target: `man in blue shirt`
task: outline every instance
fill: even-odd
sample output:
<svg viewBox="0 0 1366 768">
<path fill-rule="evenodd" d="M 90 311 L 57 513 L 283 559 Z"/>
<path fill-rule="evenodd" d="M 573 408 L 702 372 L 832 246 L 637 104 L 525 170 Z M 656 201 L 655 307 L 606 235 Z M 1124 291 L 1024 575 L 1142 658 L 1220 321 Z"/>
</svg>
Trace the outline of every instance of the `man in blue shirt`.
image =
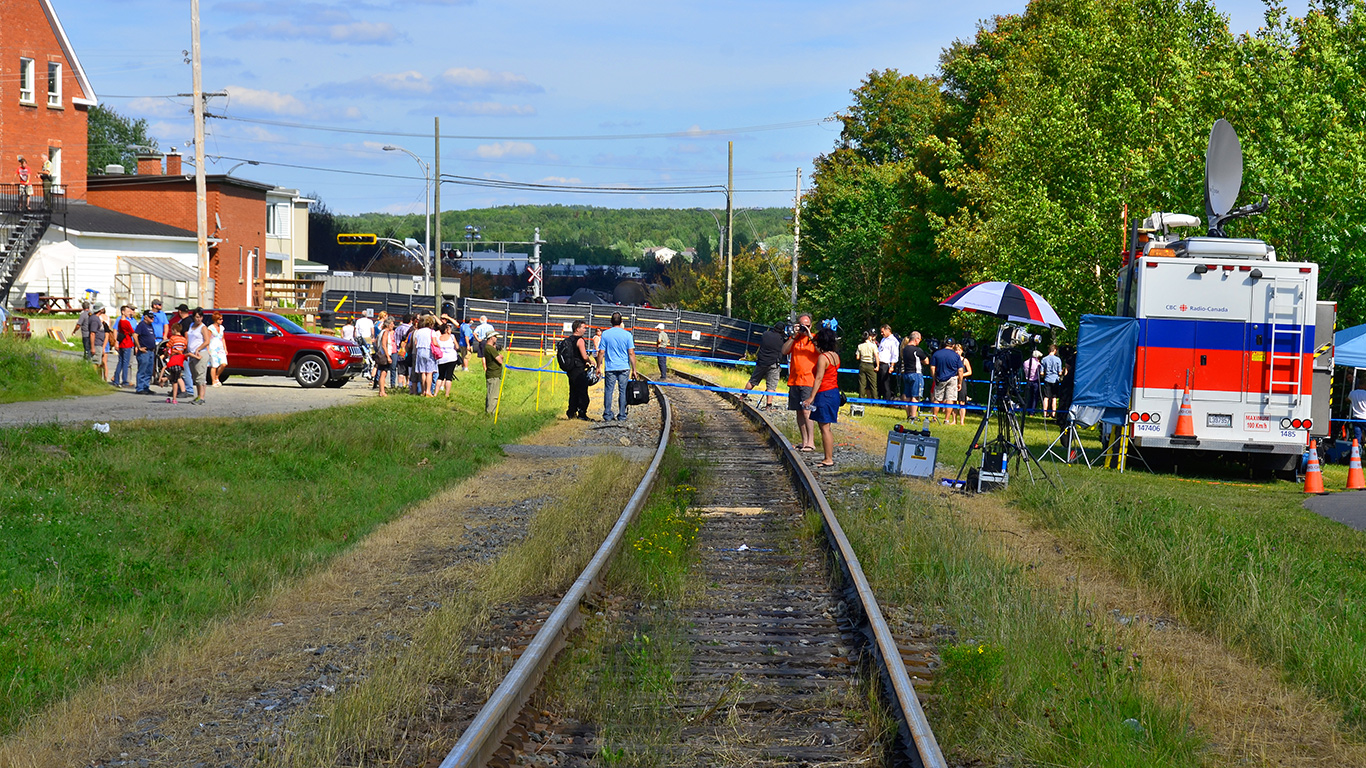
<svg viewBox="0 0 1366 768">
<path fill-rule="evenodd" d="M 137 383 L 135 394 L 148 395 L 154 394 L 150 388 L 154 372 L 154 359 L 156 347 L 158 342 L 154 322 L 155 313 L 151 310 L 144 310 L 142 319 L 135 328 L 135 349 L 137 360 Z"/>
<path fill-rule="evenodd" d="M 474 335 L 472 326 L 468 317 L 459 325 L 457 339 L 459 347 L 462 371 L 469 371 L 468 360 Z"/>
<path fill-rule="evenodd" d="M 169 320 L 166 314 L 163 310 L 163 302 L 159 299 L 154 299 L 151 304 L 152 310 L 152 321 L 153 331 L 155 338 L 158 343 L 166 339 L 166 331 L 169 324 Z"/>
<path fill-rule="evenodd" d="M 614 388 L 619 387 L 619 414 L 616 418 L 620 421 L 627 421 L 627 383 L 636 375 L 636 359 L 632 334 L 622 326 L 623 320 L 621 313 L 614 313 L 611 317 L 611 327 L 603 333 L 597 355 L 598 367 L 603 370 L 604 394 L 604 422 L 613 421 L 612 401 Z"/>
<path fill-rule="evenodd" d="M 1065 367 L 1061 359 L 1057 354 L 1057 345 L 1050 345 L 1048 355 L 1041 360 L 1043 382 L 1041 386 L 1045 418 L 1052 418 L 1055 414 L 1058 399 L 1061 389 L 1061 380 L 1064 374 Z"/>
<path fill-rule="evenodd" d="M 936 420 L 940 419 L 944 404 L 956 405 L 958 398 L 958 374 L 964 367 L 962 359 L 952 347 L 952 340 L 947 340 L 945 345 L 930 356 L 930 366 L 934 381 L 933 397 L 934 405 L 933 414 Z"/>
</svg>

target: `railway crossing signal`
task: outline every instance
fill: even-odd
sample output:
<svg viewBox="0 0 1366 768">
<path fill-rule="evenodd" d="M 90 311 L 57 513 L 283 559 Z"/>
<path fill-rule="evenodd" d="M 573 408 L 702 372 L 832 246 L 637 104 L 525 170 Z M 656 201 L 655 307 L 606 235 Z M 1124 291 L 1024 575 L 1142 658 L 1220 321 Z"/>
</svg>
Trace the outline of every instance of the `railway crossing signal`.
<svg viewBox="0 0 1366 768">
<path fill-rule="evenodd" d="M 337 234 L 337 243 L 340 245 L 375 245 L 378 240 L 378 235 L 370 233 L 363 233 L 359 234 Z"/>
</svg>

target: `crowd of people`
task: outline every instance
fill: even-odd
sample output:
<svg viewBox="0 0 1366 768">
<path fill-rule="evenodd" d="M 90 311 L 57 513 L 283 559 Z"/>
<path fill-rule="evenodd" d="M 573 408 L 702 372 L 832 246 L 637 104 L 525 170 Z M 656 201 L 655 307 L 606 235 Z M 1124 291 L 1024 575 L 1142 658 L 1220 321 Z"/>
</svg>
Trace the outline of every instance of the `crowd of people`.
<svg viewBox="0 0 1366 768">
<path fill-rule="evenodd" d="M 361 315 L 346 321 L 341 330 L 341 336 L 361 346 L 365 361 L 364 378 L 370 381 L 380 397 L 387 397 L 391 392 L 404 392 L 423 397 L 450 396 L 457 369 L 467 372 L 471 355 L 481 360 L 486 377 L 486 411 L 495 412 L 504 368 L 503 350 L 500 346 L 500 334 L 483 315 L 473 324 L 468 318 L 460 323 L 444 312 L 438 317 L 431 313 L 393 315 L 381 310 L 376 317 L 368 308 Z"/>
<path fill-rule="evenodd" d="M 215 313 L 206 318 L 205 311 L 182 304 L 170 315 L 164 311 L 162 301 L 156 298 L 137 320 L 137 309 L 131 305 L 119 306 L 117 318 L 110 319 L 107 307 L 100 303 L 84 302 L 72 333 L 81 336 L 84 361 L 94 365 L 103 380 L 118 388 L 134 388 L 134 394 L 160 396 L 151 387 L 165 387 L 167 403 L 178 403 L 183 396 L 193 404 L 205 404 L 208 387 L 220 386 L 219 377 L 227 368 L 227 348 L 221 314 Z M 114 370 L 110 374 L 109 363 L 111 355 L 117 356 Z M 158 374 L 158 354 L 162 368 Z"/>
</svg>

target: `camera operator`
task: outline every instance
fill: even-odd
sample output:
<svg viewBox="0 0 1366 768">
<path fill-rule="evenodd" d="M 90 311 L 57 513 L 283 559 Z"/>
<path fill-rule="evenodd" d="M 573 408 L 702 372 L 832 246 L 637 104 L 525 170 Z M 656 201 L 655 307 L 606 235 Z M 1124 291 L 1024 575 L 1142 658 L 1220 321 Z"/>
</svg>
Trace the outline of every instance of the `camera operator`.
<svg viewBox="0 0 1366 768">
<path fill-rule="evenodd" d="M 811 327 L 812 319 L 810 314 L 804 313 L 799 315 L 791 337 L 783 344 L 782 353 L 790 355 L 789 376 L 789 396 L 788 409 L 795 412 L 800 439 L 797 450 L 807 452 L 814 450 L 814 430 L 809 413 L 803 404 L 810 395 L 815 384 L 814 372 L 819 359 L 819 353 L 814 343 Z"/>
<path fill-rule="evenodd" d="M 761 337 L 754 371 L 743 389 L 752 390 L 761 381 L 765 382 L 766 392 L 775 392 L 781 375 L 780 365 L 784 352 L 784 344 L 787 337 L 783 325 L 775 324 L 767 329 Z M 772 407 L 772 396 L 762 397 L 762 408 Z"/>
</svg>

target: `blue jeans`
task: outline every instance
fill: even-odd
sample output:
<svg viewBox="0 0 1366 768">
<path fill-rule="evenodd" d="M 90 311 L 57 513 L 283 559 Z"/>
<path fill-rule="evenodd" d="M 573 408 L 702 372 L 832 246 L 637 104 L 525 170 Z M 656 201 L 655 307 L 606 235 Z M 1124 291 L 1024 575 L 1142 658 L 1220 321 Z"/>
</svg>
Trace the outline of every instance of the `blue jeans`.
<svg viewBox="0 0 1366 768">
<path fill-rule="evenodd" d="M 118 359 L 114 376 L 113 383 L 118 386 L 123 386 L 130 383 L 131 364 L 133 353 L 133 348 L 118 348 Z"/>
<path fill-rule="evenodd" d="M 619 414 L 616 418 L 623 421 L 627 419 L 627 383 L 630 379 L 630 370 L 608 371 L 603 374 L 604 394 L 604 421 L 610 421 L 614 418 L 612 409 L 614 388 L 619 388 Z"/>
<path fill-rule="evenodd" d="M 137 391 L 149 391 L 151 386 L 154 373 L 154 353 L 151 351 L 137 352 Z"/>
<path fill-rule="evenodd" d="M 183 367 L 182 376 L 182 384 L 185 397 L 195 397 L 194 383 L 188 359 Z"/>
</svg>

